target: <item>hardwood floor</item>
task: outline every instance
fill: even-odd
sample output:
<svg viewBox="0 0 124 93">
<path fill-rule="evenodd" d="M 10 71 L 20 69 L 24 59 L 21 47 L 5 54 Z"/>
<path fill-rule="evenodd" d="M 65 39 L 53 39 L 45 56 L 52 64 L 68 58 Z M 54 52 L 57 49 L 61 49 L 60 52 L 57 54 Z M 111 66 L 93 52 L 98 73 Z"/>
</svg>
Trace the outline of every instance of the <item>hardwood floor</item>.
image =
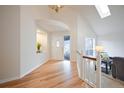
<svg viewBox="0 0 124 93">
<path fill-rule="evenodd" d="M 89 86 L 84 83 L 86 82 L 84 82 L 78 78 L 78 76 L 76 62 L 62 61 L 49 61 L 43 65 L 29 74 L 22 78 L 23 79 L 16 80 L 2 84 L 0 84 L 0 87 L 3 88 L 74 88 L 89 87 Z"/>
</svg>

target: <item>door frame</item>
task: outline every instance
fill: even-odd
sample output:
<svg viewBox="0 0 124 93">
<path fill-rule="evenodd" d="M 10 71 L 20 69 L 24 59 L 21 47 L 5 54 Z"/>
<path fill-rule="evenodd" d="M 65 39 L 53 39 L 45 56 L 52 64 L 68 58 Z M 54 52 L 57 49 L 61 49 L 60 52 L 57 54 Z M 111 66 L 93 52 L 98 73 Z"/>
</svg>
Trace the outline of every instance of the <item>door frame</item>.
<svg viewBox="0 0 124 93">
<path fill-rule="evenodd" d="M 70 58 L 69 60 L 71 60 L 71 35 L 69 34 L 64 34 L 63 39 L 63 60 L 65 60 L 64 55 L 64 43 L 65 39 L 64 41 L 65 36 L 69 36 L 70 38 L 70 46 L 69 51 L 70 49 L 70 56 L 69 54 Z"/>
</svg>

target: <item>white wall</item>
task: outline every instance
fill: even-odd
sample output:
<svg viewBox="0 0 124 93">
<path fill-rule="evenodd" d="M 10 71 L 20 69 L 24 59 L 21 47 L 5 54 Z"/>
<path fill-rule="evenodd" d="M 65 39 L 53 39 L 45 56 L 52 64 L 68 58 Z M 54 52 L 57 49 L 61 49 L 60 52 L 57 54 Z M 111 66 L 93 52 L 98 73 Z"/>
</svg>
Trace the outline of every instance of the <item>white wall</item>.
<svg viewBox="0 0 124 93">
<path fill-rule="evenodd" d="M 42 17 L 47 17 L 48 15 L 46 11 L 47 10 L 44 10 L 44 5 L 41 9 L 41 6 L 0 6 L 0 43 L 1 41 L 0 48 L 0 83 L 3 82 L 5 82 L 11 80 L 17 79 L 20 77 L 22 77 L 30 72 L 48 60 L 48 53 L 36 54 L 36 31 L 37 27 L 36 24 L 36 20 L 41 18 Z M 41 12 L 45 11 L 44 13 Z"/>
<path fill-rule="evenodd" d="M 100 36 L 98 38 L 98 45 L 102 45 L 104 47 L 104 51 L 108 52 L 109 56 L 113 57 L 117 56 L 115 57 L 124 57 L 124 51 L 123 53 L 124 49 L 124 40 L 123 42 L 124 38 L 124 33 L 120 31 L 116 32 L 118 33 L 111 33 L 106 35 Z"/>
<path fill-rule="evenodd" d="M 19 42 L 20 34 L 19 36 L 20 28 L 20 11 L 19 6 L 0 6 L 0 20 L 1 18 L 0 23 L 1 27 L 0 28 L 0 36 L 1 34 L 0 39 L 1 43 L 0 44 L 1 49 L 0 52 L 1 57 L 0 60 L 0 67 L 1 65 L 0 69 L 1 73 L 0 74 L 0 78 L 1 82 L 7 81 L 10 80 L 16 79 L 18 78 L 20 73 L 18 72 L 20 72 L 19 61 L 20 63 L 19 59 L 20 60 L 19 56 L 21 55 L 19 55 L 20 49 L 19 51 L 20 45 L 20 40 Z"/>
<path fill-rule="evenodd" d="M 81 53 L 83 52 L 83 55 L 85 55 L 84 51 L 85 53 L 85 38 L 96 38 L 96 36 L 89 24 L 87 23 L 86 19 L 79 15 L 77 19 L 77 51 Z M 84 66 L 86 66 L 83 61 L 82 58 L 83 57 L 78 54 L 77 55 L 77 65 L 79 78 L 80 78 L 84 80 L 84 71 L 85 71 L 84 68 L 85 70 Z M 87 73 L 88 73 L 90 72 L 85 72 Z"/>
<path fill-rule="evenodd" d="M 51 59 L 60 60 L 64 60 L 64 37 L 65 35 L 69 35 L 71 34 L 67 31 L 59 32 L 60 31 L 56 32 L 52 32 L 51 35 Z M 56 41 L 59 41 L 60 43 L 60 47 L 57 48 L 56 45 Z"/>
<path fill-rule="evenodd" d="M 20 49 L 21 53 L 20 51 L 21 61 L 20 65 L 21 69 L 21 77 L 25 75 L 33 70 L 45 62 L 48 58 L 47 59 L 46 54 L 37 54 L 36 51 L 36 32 L 37 28 L 36 21 L 37 20 L 44 16 L 44 14 L 45 14 L 40 7 L 41 6 L 21 6 L 21 10 L 20 14 L 21 12 L 20 18 L 21 16 L 20 21 L 21 21 L 20 24 L 20 30 L 21 28 L 20 35 L 21 36 L 20 39 L 21 44 L 20 42 L 21 47 Z M 41 13 L 43 12 L 43 14 Z M 46 14 L 45 16 L 47 16 Z"/>
<path fill-rule="evenodd" d="M 79 15 L 77 19 L 77 25 L 78 23 L 77 30 L 77 50 L 81 52 L 83 51 L 84 53 L 85 49 L 85 38 L 96 38 L 97 37 L 95 33 L 94 34 L 93 30 L 87 22 L 87 20 L 81 16 Z"/>
</svg>

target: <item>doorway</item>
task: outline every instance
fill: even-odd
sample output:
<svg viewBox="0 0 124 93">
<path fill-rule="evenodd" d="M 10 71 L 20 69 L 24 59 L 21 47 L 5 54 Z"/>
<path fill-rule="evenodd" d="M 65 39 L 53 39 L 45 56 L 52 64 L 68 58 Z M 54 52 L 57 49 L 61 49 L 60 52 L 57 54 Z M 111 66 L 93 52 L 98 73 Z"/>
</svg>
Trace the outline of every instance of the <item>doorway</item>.
<svg viewBox="0 0 124 93">
<path fill-rule="evenodd" d="M 70 37 L 71 36 L 68 35 L 64 36 L 64 60 L 70 60 Z"/>
</svg>

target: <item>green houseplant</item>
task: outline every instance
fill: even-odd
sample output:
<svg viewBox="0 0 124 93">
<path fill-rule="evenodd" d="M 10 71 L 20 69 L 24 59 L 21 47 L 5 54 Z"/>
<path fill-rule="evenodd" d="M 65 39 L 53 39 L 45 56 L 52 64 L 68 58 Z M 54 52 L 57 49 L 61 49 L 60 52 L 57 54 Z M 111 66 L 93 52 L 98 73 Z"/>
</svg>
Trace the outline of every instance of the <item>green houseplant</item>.
<svg viewBox="0 0 124 93">
<path fill-rule="evenodd" d="M 41 45 L 38 41 L 37 43 L 37 53 L 40 53 L 41 51 Z"/>
</svg>

